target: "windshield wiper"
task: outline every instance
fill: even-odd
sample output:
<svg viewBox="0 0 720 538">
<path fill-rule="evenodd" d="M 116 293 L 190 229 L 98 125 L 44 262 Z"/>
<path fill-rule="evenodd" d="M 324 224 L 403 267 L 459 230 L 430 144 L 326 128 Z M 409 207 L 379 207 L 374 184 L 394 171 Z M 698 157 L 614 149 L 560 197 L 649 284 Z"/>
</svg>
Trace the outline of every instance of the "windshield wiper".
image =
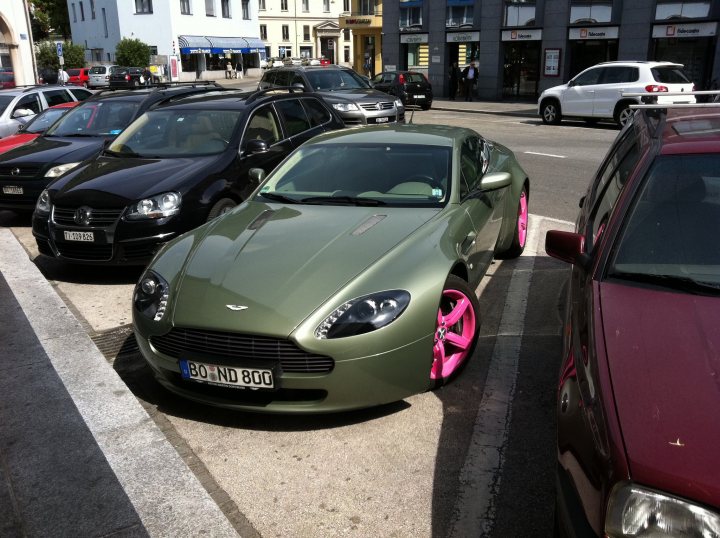
<svg viewBox="0 0 720 538">
<path fill-rule="evenodd" d="M 259 195 L 268 199 L 275 201 L 283 202 L 291 204 L 295 204 L 299 202 L 295 199 L 273 192 L 260 192 Z"/>
<path fill-rule="evenodd" d="M 618 271 L 610 273 L 608 276 L 625 280 L 656 285 L 667 288 L 696 294 L 713 295 L 720 295 L 720 283 L 707 282 L 701 281 L 688 277 L 672 275 L 659 274 L 635 273 Z"/>
<path fill-rule="evenodd" d="M 318 204 L 345 205 L 368 206 L 379 206 L 387 204 L 383 201 L 371 198 L 364 198 L 345 196 L 317 196 L 313 197 L 305 198 L 299 200 L 303 203 Z"/>
</svg>

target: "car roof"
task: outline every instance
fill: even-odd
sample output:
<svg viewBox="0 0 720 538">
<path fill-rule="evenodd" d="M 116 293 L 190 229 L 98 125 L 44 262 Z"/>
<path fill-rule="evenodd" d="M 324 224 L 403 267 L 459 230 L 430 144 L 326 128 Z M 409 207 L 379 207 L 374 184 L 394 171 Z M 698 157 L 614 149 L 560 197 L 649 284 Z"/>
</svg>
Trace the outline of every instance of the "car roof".
<svg viewBox="0 0 720 538">
<path fill-rule="evenodd" d="M 210 109 L 233 110 L 246 108 L 256 103 L 262 103 L 300 97 L 306 98 L 311 97 L 322 100 L 319 96 L 311 92 L 301 91 L 294 91 L 274 88 L 270 89 L 253 91 L 220 89 L 216 92 L 211 91 L 189 95 L 160 106 L 156 110 L 168 108 L 184 108 L 190 110 L 196 110 L 200 106 L 204 109 Z"/>
<path fill-rule="evenodd" d="M 87 99 L 93 101 L 117 98 L 134 101 L 143 101 L 150 98 L 154 98 L 161 99 L 174 94 L 182 95 L 184 93 L 194 94 L 195 92 L 203 94 L 215 90 L 220 91 L 224 91 L 219 85 L 213 84 L 186 84 L 182 85 L 164 85 L 147 87 L 143 87 L 136 89 L 110 89 L 99 91 Z"/>
<path fill-rule="evenodd" d="M 305 143 L 305 145 L 322 144 L 368 143 L 377 144 L 400 144 L 438 146 L 452 147 L 456 145 L 459 146 L 467 136 L 480 136 L 477 132 L 469 128 L 441 125 L 393 124 L 395 125 L 371 126 L 366 126 L 335 131 L 322 134 Z"/>
<path fill-rule="evenodd" d="M 601 62 L 592 67 L 603 65 L 619 65 L 621 66 L 626 65 L 630 66 L 645 65 L 651 67 L 684 67 L 683 65 L 675 62 L 663 61 L 649 61 L 620 60 L 616 61 L 611 61 Z"/>
<path fill-rule="evenodd" d="M 36 85 L 18 86 L 14 88 L 0 90 L 0 95 L 21 95 L 25 93 L 31 93 L 34 91 L 49 89 L 67 89 L 68 87 L 63 85 L 55 84 L 49 84 L 47 85 L 43 84 L 41 85 Z"/>
<path fill-rule="evenodd" d="M 657 136 L 661 139 L 662 146 L 659 154 L 666 155 L 710 153 L 720 153 L 720 106 L 710 108 L 698 107 L 668 108 L 664 113 L 664 123 L 659 124 Z"/>
<path fill-rule="evenodd" d="M 324 71 L 336 69 L 337 70 L 354 71 L 347 67 L 336 65 L 338 64 L 329 64 L 327 65 L 284 65 L 280 66 L 271 68 L 273 70 L 302 70 L 306 71 L 315 70 Z"/>
</svg>

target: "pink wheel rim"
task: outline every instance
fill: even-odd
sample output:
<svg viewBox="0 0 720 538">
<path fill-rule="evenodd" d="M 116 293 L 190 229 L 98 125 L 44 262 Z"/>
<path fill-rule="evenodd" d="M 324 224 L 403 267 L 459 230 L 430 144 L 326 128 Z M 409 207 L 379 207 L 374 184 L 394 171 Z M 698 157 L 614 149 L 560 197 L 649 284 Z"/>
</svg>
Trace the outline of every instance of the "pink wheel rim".
<svg viewBox="0 0 720 538">
<path fill-rule="evenodd" d="M 527 236 L 528 214 L 528 208 L 526 192 L 524 189 L 521 193 L 518 210 L 518 219 L 517 223 L 518 237 L 519 246 L 524 248 Z"/>
<path fill-rule="evenodd" d="M 476 328 L 476 319 L 473 305 L 469 298 L 460 291 L 446 288 L 443 292 L 443 297 L 437 316 L 436 326 L 433 349 L 433 361 L 430 376 L 431 380 L 445 379 L 452 375 L 467 358 L 475 336 Z"/>
</svg>

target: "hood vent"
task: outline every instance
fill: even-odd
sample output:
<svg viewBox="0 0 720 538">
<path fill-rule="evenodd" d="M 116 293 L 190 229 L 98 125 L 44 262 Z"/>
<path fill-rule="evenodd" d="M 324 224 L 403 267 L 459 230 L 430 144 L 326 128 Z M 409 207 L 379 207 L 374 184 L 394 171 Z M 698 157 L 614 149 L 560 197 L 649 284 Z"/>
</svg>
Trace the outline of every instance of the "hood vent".
<svg viewBox="0 0 720 538">
<path fill-rule="evenodd" d="M 248 226 L 248 230 L 258 230 L 266 224 L 274 216 L 275 210 L 268 209 L 264 211 L 253 220 Z"/>
<path fill-rule="evenodd" d="M 388 216 L 386 215 L 373 215 L 367 219 L 356 228 L 351 234 L 353 236 L 357 236 L 361 235 L 370 229 L 383 220 Z"/>
</svg>

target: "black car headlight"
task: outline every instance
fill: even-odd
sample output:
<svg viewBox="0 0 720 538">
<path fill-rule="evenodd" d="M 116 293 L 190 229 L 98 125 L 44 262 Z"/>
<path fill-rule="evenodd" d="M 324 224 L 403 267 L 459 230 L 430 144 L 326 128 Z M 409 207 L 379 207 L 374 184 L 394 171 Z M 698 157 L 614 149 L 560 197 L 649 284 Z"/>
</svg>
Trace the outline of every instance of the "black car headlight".
<svg viewBox="0 0 720 538">
<path fill-rule="evenodd" d="M 155 219 L 171 216 L 177 213 L 180 209 L 182 197 L 179 193 L 172 192 L 168 192 L 141 200 L 135 204 L 129 207 L 125 215 L 125 219 L 132 220 Z"/>
<path fill-rule="evenodd" d="M 605 534 L 610 538 L 631 537 L 651 537 L 655 538 L 666 537 L 682 538 L 687 537 L 720 537 L 720 515 L 688 501 L 631 483 L 625 482 L 615 486 L 610 496 L 605 524 Z"/>
<path fill-rule="evenodd" d="M 50 213 L 52 206 L 48 190 L 43 190 L 37 200 L 35 208 L 35 212 L 39 215 L 47 215 Z"/>
<path fill-rule="evenodd" d="M 135 288 L 133 298 L 133 303 L 136 310 L 154 321 L 161 321 L 164 315 L 167 307 L 169 293 L 169 287 L 168 282 L 152 271 L 148 271 L 140 280 Z"/>
<path fill-rule="evenodd" d="M 315 330 L 315 336 L 320 339 L 327 339 L 347 337 L 367 333 L 385 326 L 399 317 L 409 304 L 411 295 L 405 290 L 392 290 L 377 293 L 353 299 L 336 308 Z"/>
</svg>

